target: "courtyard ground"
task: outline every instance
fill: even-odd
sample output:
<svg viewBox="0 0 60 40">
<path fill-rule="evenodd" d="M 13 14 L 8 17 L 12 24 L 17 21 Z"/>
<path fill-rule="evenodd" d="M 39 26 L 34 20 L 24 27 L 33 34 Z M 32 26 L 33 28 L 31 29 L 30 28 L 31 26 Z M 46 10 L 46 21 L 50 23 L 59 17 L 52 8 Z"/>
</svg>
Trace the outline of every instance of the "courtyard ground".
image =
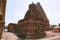
<svg viewBox="0 0 60 40">
<path fill-rule="evenodd" d="M 45 31 L 47 35 L 45 38 L 37 39 L 24 39 L 24 40 L 60 40 L 60 33 L 54 33 L 51 31 Z M 20 39 L 15 35 L 13 33 L 7 32 L 3 32 L 3 35 L 1 36 L 3 36 L 1 40 L 19 40 L 17 39 L 22 40 L 23 40 L 23 39 Z"/>
</svg>

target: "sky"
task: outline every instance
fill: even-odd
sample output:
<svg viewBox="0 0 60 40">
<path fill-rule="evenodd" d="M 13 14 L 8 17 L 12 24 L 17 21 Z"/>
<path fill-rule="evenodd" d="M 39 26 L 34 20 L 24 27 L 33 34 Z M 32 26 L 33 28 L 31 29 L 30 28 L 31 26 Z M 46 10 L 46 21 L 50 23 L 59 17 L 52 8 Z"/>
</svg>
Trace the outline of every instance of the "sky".
<svg viewBox="0 0 60 40">
<path fill-rule="evenodd" d="M 18 23 L 18 21 L 24 18 L 26 12 L 27 12 L 29 5 L 29 4 L 33 3 L 32 2 L 36 4 L 37 2 L 41 2 L 40 3 L 46 14 L 48 19 L 49 19 L 50 24 L 59 24 L 60 22 L 60 0 L 7 0 L 6 11 L 5 21 L 5 25 L 8 25 L 10 23 Z"/>
</svg>

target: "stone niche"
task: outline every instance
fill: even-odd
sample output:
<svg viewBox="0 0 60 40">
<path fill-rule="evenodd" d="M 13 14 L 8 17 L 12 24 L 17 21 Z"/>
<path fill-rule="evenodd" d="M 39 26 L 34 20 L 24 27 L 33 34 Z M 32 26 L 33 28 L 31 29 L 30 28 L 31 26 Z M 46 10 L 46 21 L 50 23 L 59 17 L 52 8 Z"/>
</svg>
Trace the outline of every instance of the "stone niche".
<svg viewBox="0 0 60 40">
<path fill-rule="evenodd" d="M 46 36 L 46 33 L 43 31 L 50 30 L 49 25 L 49 20 L 48 20 L 46 15 L 43 9 L 40 4 L 40 3 L 35 4 L 33 3 L 29 5 L 29 9 L 26 13 L 24 19 L 18 21 L 17 28 L 19 29 L 20 33 L 21 36 L 25 38 L 29 38 L 34 39 L 41 38 Z"/>
</svg>

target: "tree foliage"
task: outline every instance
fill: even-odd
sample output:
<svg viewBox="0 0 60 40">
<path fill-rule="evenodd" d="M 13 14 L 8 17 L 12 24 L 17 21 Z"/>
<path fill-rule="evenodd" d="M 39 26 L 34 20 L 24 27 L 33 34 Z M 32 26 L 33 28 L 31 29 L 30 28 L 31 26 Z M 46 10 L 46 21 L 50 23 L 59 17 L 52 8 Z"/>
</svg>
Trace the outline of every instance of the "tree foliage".
<svg viewBox="0 0 60 40">
<path fill-rule="evenodd" d="M 57 25 L 60 26 L 60 23 Z"/>
<path fill-rule="evenodd" d="M 51 23 L 51 29 L 52 29 L 57 25 L 52 25 Z"/>
</svg>

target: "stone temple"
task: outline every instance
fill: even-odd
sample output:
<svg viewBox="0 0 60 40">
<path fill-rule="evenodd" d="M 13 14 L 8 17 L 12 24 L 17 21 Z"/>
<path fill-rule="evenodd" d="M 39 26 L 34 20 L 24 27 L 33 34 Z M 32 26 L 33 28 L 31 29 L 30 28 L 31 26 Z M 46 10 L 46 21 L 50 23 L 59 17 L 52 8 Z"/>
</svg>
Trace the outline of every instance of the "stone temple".
<svg viewBox="0 0 60 40">
<path fill-rule="evenodd" d="M 19 20 L 17 24 L 13 23 L 10 23 L 8 26 L 8 32 L 11 32 L 17 35 L 18 35 L 18 37 L 31 38 L 33 39 L 38 38 L 45 37 L 46 35 L 45 31 L 49 31 L 50 29 L 49 25 L 49 21 L 41 5 L 40 4 L 40 3 L 35 4 L 33 3 L 29 5 L 29 8 L 25 15 L 24 19 L 20 20 Z"/>
<path fill-rule="evenodd" d="M 43 9 L 40 4 L 40 3 L 35 4 L 33 3 L 29 5 L 29 8 L 25 15 L 24 19 L 18 21 L 17 28 L 19 29 L 20 33 L 21 36 L 25 38 L 31 38 L 32 39 L 44 37 L 46 36 L 46 33 L 43 31 L 47 31 L 50 30 L 49 25 L 49 20 L 48 20 L 46 15 Z"/>
<path fill-rule="evenodd" d="M 6 0 L 0 0 L 0 40 L 1 38 L 2 32 L 4 31 L 5 23 L 5 14 L 6 4 Z"/>
<path fill-rule="evenodd" d="M 7 28 L 8 28 L 8 32 L 10 32 L 15 33 L 17 30 L 17 26 L 15 25 L 18 25 L 14 23 L 10 23 Z"/>
</svg>

